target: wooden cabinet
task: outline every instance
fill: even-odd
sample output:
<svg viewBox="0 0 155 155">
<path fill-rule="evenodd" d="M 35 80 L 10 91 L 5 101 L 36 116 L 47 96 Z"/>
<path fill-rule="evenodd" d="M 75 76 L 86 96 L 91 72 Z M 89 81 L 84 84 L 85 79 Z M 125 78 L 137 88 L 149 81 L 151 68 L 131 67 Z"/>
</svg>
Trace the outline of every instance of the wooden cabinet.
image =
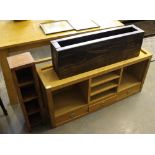
<svg viewBox="0 0 155 155">
<path fill-rule="evenodd" d="M 18 95 L 19 100 L 21 105 L 28 129 L 30 130 L 35 126 L 41 123 L 42 121 L 42 107 L 41 96 L 39 88 L 38 78 L 37 76 L 33 58 L 29 52 L 27 52 L 25 53 L 13 56 L 8 57 L 8 62 L 11 69 L 14 81 Z"/>
<path fill-rule="evenodd" d="M 146 75 L 152 55 L 147 51 L 141 49 L 139 56 L 123 61 L 116 63 L 103 67 L 63 79 L 59 79 L 52 66 L 44 67 L 37 70 L 42 90 L 46 95 L 44 97 L 44 102 L 47 103 L 48 108 L 52 126 L 55 127 L 89 113 L 116 102 L 129 96 L 141 91 Z"/>
</svg>

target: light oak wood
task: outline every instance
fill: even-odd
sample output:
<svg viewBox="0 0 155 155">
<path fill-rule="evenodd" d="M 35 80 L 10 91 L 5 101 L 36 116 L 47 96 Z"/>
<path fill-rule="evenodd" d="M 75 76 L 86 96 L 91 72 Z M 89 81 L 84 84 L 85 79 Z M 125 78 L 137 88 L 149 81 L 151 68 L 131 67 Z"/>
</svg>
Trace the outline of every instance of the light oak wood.
<svg viewBox="0 0 155 155">
<path fill-rule="evenodd" d="M 56 122 L 56 126 L 62 125 L 63 124 L 67 122 L 78 118 L 82 116 L 87 114 L 88 112 L 88 106 L 86 105 L 84 105 L 80 107 L 75 110 L 73 110 L 57 117 L 55 118 Z"/>
<path fill-rule="evenodd" d="M 117 98 L 117 96 L 115 95 L 113 95 L 107 99 L 103 100 L 98 101 L 100 102 L 96 102 L 94 103 L 89 105 L 89 112 L 92 112 L 102 108 L 111 104 L 114 102 L 116 102 Z"/>
<path fill-rule="evenodd" d="M 89 79 L 90 77 L 92 78 L 97 76 L 103 74 L 119 69 L 123 67 L 128 66 L 132 64 L 137 63 L 144 60 L 145 60 L 152 56 L 151 55 L 149 52 L 145 52 L 142 50 L 141 49 L 140 55 L 137 57 L 123 61 L 110 65 L 93 70 L 80 74 L 70 77 L 62 79 L 59 79 L 52 66 L 48 66 L 44 68 L 44 67 L 40 69 L 37 70 L 40 77 L 44 85 L 44 87 L 48 89 L 49 87 L 52 90 L 54 90 L 62 88 L 66 86 L 72 85 L 72 84 Z"/>
<path fill-rule="evenodd" d="M 98 28 L 93 29 L 89 29 L 78 31 L 73 30 L 65 32 L 52 34 L 48 35 L 45 35 L 42 31 L 39 25 L 44 22 L 48 22 L 48 21 L 34 20 L 29 20 L 20 22 L 8 21 L 1 21 L 0 24 L 1 39 L 0 44 L 0 49 L 8 48 L 18 46 L 28 45 L 27 44 L 45 41 L 49 41 L 54 39 L 66 36 L 68 36 L 76 34 L 98 30 Z M 113 27 L 120 26 L 124 25 L 120 22 L 116 21 L 111 21 L 111 23 L 109 22 L 106 26 L 102 26 L 101 24 L 101 29 L 103 29 Z M 53 20 L 49 21 L 49 22 L 53 22 L 51 21 Z"/>
<path fill-rule="evenodd" d="M 112 80 L 117 79 L 120 77 L 118 74 L 111 72 L 113 73 L 109 73 L 108 75 L 108 73 L 104 75 L 102 75 L 92 79 L 92 82 L 91 87 L 95 87 L 96 86 L 107 82 Z"/>
<path fill-rule="evenodd" d="M 11 73 L 8 65 L 7 60 L 8 53 L 25 50 L 28 50 L 32 48 L 40 47 L 45 45 L 49 45 L 49 44 L 51 40 L 61 38 L 61 37 L 73 35 L 87 32 L 94 31 L 98 30 L 98 28 L 85 30 L 79 31 L 74 31 L 76 30 L 59 33 L 49 35 L 45 35 L 42 31 L 39 25 L 44 22 L 48 22 L 49 21 L 31 20 L 27 20 L 25 21 L 18 22 L 14 21 L 0 21 L 0 31 L 1 35 L 0 46 L 0 60 L 4 77 L 9 98 L 11 104 L 15 104 L 19 102 L 17 96 L 11 75 Z M 101 19 L 98 19 L 99 25 L 101 26 L 100 29 L 104 29 L 113 27 L 122 26 L 124 25 L 121 22 L 117 21 L 105 21 Z"/>
<path fill-rule="evenodd" d="M 108 90 L 99 94 L 95 95 L 91 97 L 91 103 L 97 102 L 108 98 L 114 95 L 116 95 L 116 89 L 111 89 L 109 90 Z"/>
<path fill-rule="evenodd" d="M 118 101 L 132 95 L 140 91 L 141 90 L 140 87 L 141 89 L 141 84 L 139 83 L 140 84 L 133 85 L 133 86 L 123 90 L 120 92 L 118 92 L 117 97 L 117 99 Z"/>
<path fill-rule="evenodd" d="M 151 59 L 151 54 L 147 51 L 141 50 L 140 55 L 137 57 L 123 61 L 107 66 L 103 67 L 83 73 L 67 78 L 63 79 L 59 79 L 54 71 L 52 66 L 49 65 L 42 68 L 38 68 L 37 72 L 44 91 L 47 92 L 48 103 L 49 109 L 50 118 L 52 126 L 55 127 L 63 124 L 69 121 L 73 120 L 86 114 L 97 110 L 103 107 L 125 98 L 138 92 L 140 92 L 142 86 L 144 82 L 144 78 L 148 69 L 148 65 Z"/>
<path fill-rule="evenodd" d="M 117 87 L 118 85 L 115 81 L 112 81 L 105 83 L 92 88 L 91 93 L 90 95 L 93 96 L 97 94 L 101 93 L 110 89 Z"/>
</svg>

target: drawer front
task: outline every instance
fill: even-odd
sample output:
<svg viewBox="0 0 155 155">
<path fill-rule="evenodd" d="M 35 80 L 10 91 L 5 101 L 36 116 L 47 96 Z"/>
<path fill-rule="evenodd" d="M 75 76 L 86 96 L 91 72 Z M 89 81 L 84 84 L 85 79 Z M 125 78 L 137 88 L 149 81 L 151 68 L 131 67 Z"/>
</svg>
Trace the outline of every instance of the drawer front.
<svg viewBox="0 0 155 155">
<path fill-rule="evenodd" d="M 117 100 L 117 96 L 115 95 L 107 99 L 103 100 L 102 100 L 91 105 L 90 103 L 89 107 L 89 111 L 92 112 L 97 110 L 103 107 L 111 104 Z"/>
<path fill-rule="evenodd" d="M 85 107 L 82 107 L 73 111 L 67 113 L 62 115 L 55 118 L 56 120 L 56 124 L 57 126 L 69 121 L 79 117 L 87 113 L 88 113 L 88 106 L 83 106 Z"/>
<path fill-rule="evenodd" d="M 118 93 L 117 98 L 117 100 L 120 100 L 125 98 L 129 96 L 134 94 L 135 93 L 140 91 L 140 85 L 136 85 L 138 86 L 135 86 L 126 90 L 124 90 Z"/>
</svg>

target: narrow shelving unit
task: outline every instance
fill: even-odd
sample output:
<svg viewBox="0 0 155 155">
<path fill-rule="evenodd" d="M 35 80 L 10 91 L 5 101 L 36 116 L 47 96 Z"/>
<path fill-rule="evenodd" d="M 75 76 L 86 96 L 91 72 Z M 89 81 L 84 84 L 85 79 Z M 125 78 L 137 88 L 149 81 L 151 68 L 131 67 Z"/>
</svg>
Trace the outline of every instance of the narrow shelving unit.
<svg viewBox="0 0 155 155">
<path fill-rule="evenodd" d="M 42 104 L 41 97 L 39 89 L 39 85 L 35 69 L 34 61 L 30 53 L 28 52 L 21 54 L 9 57 L 8 56 L 8 60 L 13 76 L 13 80 L 14 78 L 16 88 L 18 93 L 19 100 L 21 105 L 28 129 L 31 130 L 34 126 L 39 125 L 42 121 Z"/>
<path fill-rule="evenodd" d="M 93 103 L 106 98 L 109 97 L 117 92 L 117 89 L 116 88 L 118 87 L 119 81 L 121 70 L 119 70 L 121 69 L 110 72 L 102 74 L 92 78 L 91 80 L 90 89 L 90 103 Z"/>
</svg>

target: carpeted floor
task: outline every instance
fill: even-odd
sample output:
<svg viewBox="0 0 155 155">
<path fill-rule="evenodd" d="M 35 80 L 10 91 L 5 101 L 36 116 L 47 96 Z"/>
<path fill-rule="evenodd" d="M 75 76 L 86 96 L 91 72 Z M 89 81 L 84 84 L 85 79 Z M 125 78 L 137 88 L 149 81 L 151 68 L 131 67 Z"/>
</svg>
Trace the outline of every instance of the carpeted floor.
<svg viewBox="0 0 155 155">
<path fill-rule="evenodd" d="M 151 52 L 153 54 L 152 61 L 155 61 L 155 36 L 150 37 L 144 38 L 142 47 L 147 50 Z"/>
</svg>

